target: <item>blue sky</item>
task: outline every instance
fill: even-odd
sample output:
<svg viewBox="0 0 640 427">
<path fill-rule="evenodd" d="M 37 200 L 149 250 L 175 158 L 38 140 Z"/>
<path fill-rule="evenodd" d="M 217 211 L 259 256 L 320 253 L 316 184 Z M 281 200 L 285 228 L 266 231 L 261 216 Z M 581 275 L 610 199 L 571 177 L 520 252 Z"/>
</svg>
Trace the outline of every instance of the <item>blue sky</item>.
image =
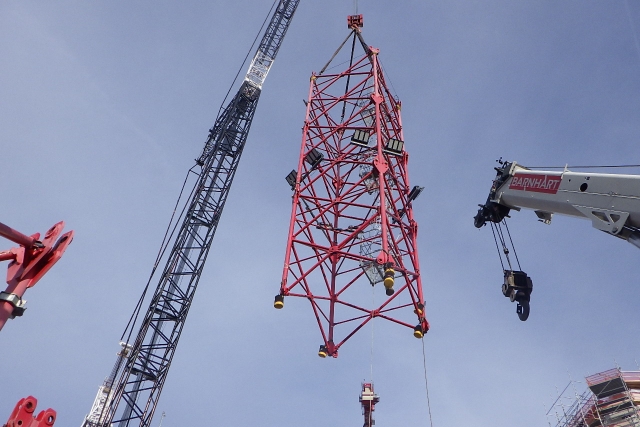
<svg viewBox="0 0 640 427">
<path fill-rule="evenodd" d="M 575 164 L 638 164 L 640 93 L 640 5 L 634 1 L 359 1 L 366 41 L 381 50 L 380 59 L 403 106 L 404 133 L 412 183 L 426 188 L 413 207 L 420 226 L 419 244 L 427 313 L 432 329 L 424 339 L 434 426 L 545 426 L 545 411 L 568 381 L 616 366 L 637 369 L 640 288 L 637 284 L 637 248 L 592 229 L 588 221 L 557 217 L 546 227 L 530 212 L 514 213 L 510 225 L 521 262 L 534 281 L 530 320 L 519 322 L 513 305 L 500 294 L 501 271 L 489 229 L 476 230 L 471 223 L 477 205 L 485 200 L 498 156 L 532 166 Z M 48 2 L 6 0 L 0 3 L 0 120 L 1 221 L 26 233 L 42 232 L 61 219 L 77 236 L 60 263 L 27 295 L 29 309 L 23 318 L 9 322 L 0 335 L 3 369 L 0 410 L 7 417 L 18 398 L 34 394 L 42 406 L 58 410 L 58 425 L 80 425 L 114 360 L 120 335 L 147 279 L 186 171 L 198 156 L 224 96 L 272 1 Z M 339 359 L 323 360 L 315 356 L 320 338 L 308 305 L 292 299 L 281 312 L 272 308 L 282 269 L 291 203 L 285 176 L 296 165 L 310 73 L 321 68 L 347 34 L 346 15 L 353 13 L 353 0 L 303 0 L 266 83 L 247 146 L 157 411 L 167 413 L 163 425 L 360 425 L 359 382 L 370 379 L 371 331 L 362 332 L 342 348 Z M 421 344 L 405 328 L 375 323 L 373 381 L 381 400 L 375 415 L 378 426 L 428 424 Z"/>
</svg>

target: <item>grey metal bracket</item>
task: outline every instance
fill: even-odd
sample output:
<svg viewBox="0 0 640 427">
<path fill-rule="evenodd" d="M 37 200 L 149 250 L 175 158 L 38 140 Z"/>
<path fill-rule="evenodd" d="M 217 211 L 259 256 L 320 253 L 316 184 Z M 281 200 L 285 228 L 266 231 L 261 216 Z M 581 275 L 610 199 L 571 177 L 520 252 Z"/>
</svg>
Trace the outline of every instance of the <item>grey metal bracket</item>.
<svg viewBox="0 0 640 427">
<path fill-rule="evenodd" d="M 617 235 L 622 229 L 629 216 L 629 212 L 625 212 L 582 206 L 574 205 L 574 207 L 582 213 L 587 218 L 591 219 L 593 227 L 602 231 L 604 231 L 613 235 Z"/>
<path fill-rule="evenodd" d="M 534 211 L 540 222 L 544 222 L 542 223 L 549 225 L 551 222 L 553 214 L 552 212 L 548 212 L 539 210 L 535 210 L 537 211 Z"/>
<path fill-rule="evenodd" d="M 11 317 L 12 318 L 18 317 L 23 315 L 26 308 L 26 300 L 21 299 L 18 295 L 12 293 L 8 293 L 4 291 L 0 291 L 0 301 L 5 301 L 11 304 L 14 308 Z"/>
</svg>

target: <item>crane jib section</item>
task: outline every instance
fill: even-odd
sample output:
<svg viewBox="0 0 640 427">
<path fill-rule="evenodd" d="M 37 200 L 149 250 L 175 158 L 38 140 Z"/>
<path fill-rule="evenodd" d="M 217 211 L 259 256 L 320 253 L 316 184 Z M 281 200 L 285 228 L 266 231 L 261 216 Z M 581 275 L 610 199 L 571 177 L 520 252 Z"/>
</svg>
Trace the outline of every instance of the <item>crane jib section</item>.
<svg viewBox="0 0 640 427">
<path fill-rule="evenodd" d="M 267 72 L 277 53 L 299 2 L 281 0 L 278 5 L 262 38 L 256 57 L 261 55 L 270 58 L 259 85 L 250 79 L 245 79 L 237 93 L 220 115 L 211 129 L 201 156 L 197 160 L 196 168 L 201 168 L 182 223 L 147 311 L 131 347 L 130 355 L 110 391 L 111 395 L 96 422 L 85 420 L 85 427 L 116 425 L 120 427 L 135 426 L 149 426 L 151 421 L 174 354 L 223 209 L 245 144 L 261 92 L 261 87 Z M 254 60 L 250 69 L 256 64 Z"/>
</svg>

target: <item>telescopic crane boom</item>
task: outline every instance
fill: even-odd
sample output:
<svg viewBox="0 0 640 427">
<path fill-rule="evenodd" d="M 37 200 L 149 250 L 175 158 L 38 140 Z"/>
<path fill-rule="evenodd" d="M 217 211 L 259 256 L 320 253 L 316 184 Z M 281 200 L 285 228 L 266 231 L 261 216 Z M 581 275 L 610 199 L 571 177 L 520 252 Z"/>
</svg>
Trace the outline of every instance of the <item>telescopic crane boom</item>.
<svg viewBox="0 0 640 427">
<path fill-rule="evenodd" d="M 114 371 L 107 380 L 113 377 L 112 384 L 102 384 L 90 413 L 82 425 L 86 427 L 129 426 L 150 426 L 176 348 L 205 262 L 245 144 L 265 79 L 277 54 L 300 0 L 279 0 L 243 82 L 235 96 L 220 113 L 209 133 L 203 150 L 192 170 L 198 177 L 179 230 L 156 289 L 133 342 L 124 344 Z"/>
<path fill-rule="evenodd" d="M 502 244 L 503 251 L 508 267 L 503 264 L 504 274 L 504 282 L 502 289 L 504 296 L 518 302 L 517 314 L 521 320 L 526 320 L 529 314 L 529 302 L 532 289 L 532 281 L 523 271 L 515 270 L 511 264 L 507 242 L 511 239 L 505 221 L 511 210 L 532 209 L 542 223 L 549 224 L 555 213 L 590 220 L 593 227 L 606 233 L 625 240 L 640 248 L 640 176 L 624 174 L 573 172 L 566 167 L 561 171 L 533 170 L 512 162 L 499 161 L 501 166 L 495 168 L 497 174 L 492 184 L 487 200 L 479 209 L 474 219 L 474 225 L 479 229 L 489 222 L 494 232 L 494 238 Z M 506 234 L 502 231 L 501 224 L 505 224 Z"/>
<path fill-rule="evenodd" d="M 511 209 L 518 210 L 522 208 L 532 209 L 543 223 L 549 224 L 555 213 L 591 220 L 592 227 L 628 241 L 640 248 L 640 175 L 573 172 L 567 169 L 560 171 L 531 170 L 514 162 L 504 162 L 500 168 L 496 168 L 497 174 L 486 203 L 482 205 L 474 219 L 475 226 L 480 229 L 487 221 L 498 223 L 508 215 Z"/>
</svg>

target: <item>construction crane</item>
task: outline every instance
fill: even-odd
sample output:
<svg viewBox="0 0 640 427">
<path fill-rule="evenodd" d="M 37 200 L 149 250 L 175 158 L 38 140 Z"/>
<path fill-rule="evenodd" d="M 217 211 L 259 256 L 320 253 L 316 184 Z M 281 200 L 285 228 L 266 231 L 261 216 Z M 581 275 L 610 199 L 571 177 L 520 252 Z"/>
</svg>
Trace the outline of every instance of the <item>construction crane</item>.
<svg viewBox="0 0 640 427">
<path fill-rule="evenodd" d="M 513 162 L 499 160 L 500 166 L 495 168 L 497 174 L 493 182 L 486 202 L 481 205 L 474 219 L 474 225 L 479 229 L 489 222 L 493 230 L 496 243 L 502 250 L 499 254 L 506 262 L 503 266 L 504 274 L 503 295 L 518 303 L 517 314 L 522 321 L 526 320 L 529 314 L 529 303 L 532 290 L 532 282 L 528 275 L 511 263 L 509 246 L 514 247 L 505 221 L 511 210 L 532 209 L 540 221 L 549 225 L 555 213 L 590 220 L 594 228 L 627 241 L 640 248 L 640 176 L 624 174 L 573 172 L 567 166 L 560 170 L 533 170 Z"/>
<path fill-rule="evenodd" d="M 206 260 L 245 144 L 265 79 L 277 55 L 300 0 L 279 0 L 273 13 L 244 79 L 235 96 L 219 114 L 194 167 L 188 172 L 197 174 L 197 179 L 165 265 L 149 305 L 136 333 L 134 329 L 145 294 L 143 294 L 124 334 L 123 348 L 111 373 L 100 388 L 91 410 L 83 423 L 83 427 L 132 426 L 149 427 L 162 390 Z"/>
</svg>

